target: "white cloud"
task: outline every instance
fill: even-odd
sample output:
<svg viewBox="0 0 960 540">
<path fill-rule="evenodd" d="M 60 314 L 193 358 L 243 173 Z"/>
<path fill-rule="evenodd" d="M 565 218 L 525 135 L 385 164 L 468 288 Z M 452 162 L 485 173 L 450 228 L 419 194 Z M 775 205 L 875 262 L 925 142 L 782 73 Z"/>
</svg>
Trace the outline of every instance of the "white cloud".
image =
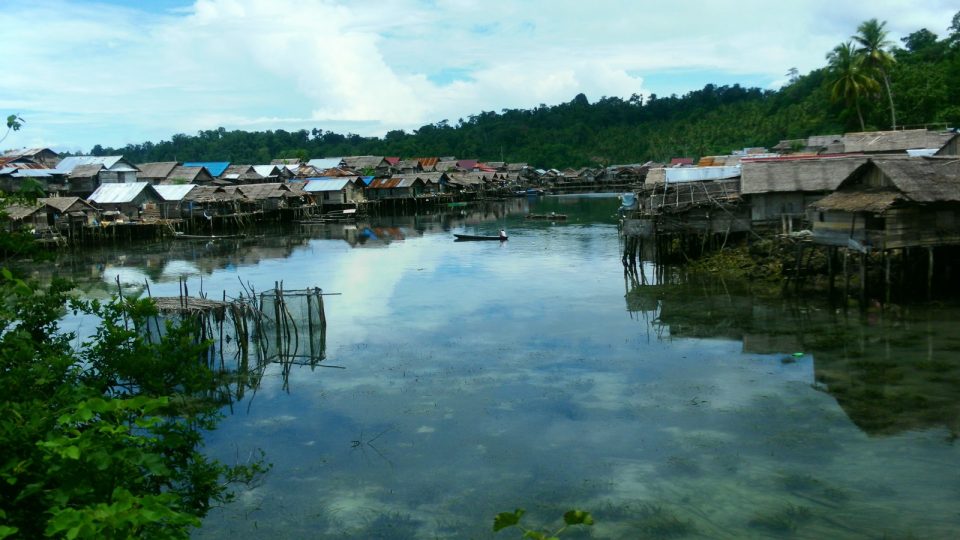
<svg viewBox="0 0 960 540">
<path fill-rule="evenodd" d="M 854 32 L 857 23 L 872 16 L 888 21 L 893 39 L 925 26 L 942 35 L 956 7 L 946 2 L 882 0 L 868 5 L 819 0 L 772 5 L 756 0 L 728 3 L 686 0 L 563 2 L 368 0 L 199 0 L 183 9 L 153 13 L 132 2 L 130 7 L 66 0 L 7 0 L 0 15 L 0 46 L 11 63 L 0 83 L 0 109 L 21 113 L 29 123 L 5 142 L 13 147 L 38 144 L 88 148 L 96 143 L 114 145 L 167 138 L 174 133 L 216 128 L 277 129 L 319 128 L 377 136 L 390 129 L 412 129 L 444 119 L 454 120 L 484 111 L 558 103 L 583 92 L 592 100 L 604 95 L 626 97 L 633 93 L 670 93 L 693 89 L 724 75 L 764 86 L 776 86 L 788 68 L 795 66 L 804 72 L 822 65 L 825 52 Z M 685 72 L 684 79 L 664 82 L 664 72 Z M 437 80 L 443 73 L 460 73 L 460 78 Z"/>
</svg>

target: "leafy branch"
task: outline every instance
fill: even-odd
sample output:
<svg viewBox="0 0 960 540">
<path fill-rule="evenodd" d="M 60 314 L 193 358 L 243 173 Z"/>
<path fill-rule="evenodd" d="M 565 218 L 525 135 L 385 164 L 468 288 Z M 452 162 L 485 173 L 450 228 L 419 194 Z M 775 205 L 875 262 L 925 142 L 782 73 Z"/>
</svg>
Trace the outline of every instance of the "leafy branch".
<svg viewBox="0 0 960 540">
<path fill-rule="evenodd" d="M 493 531 L 497 532 L 503 529 L 511 527 L 516 527 L 524 533 L 522 537 L 535 540 L 556 540 L 562 532 L 571 526 L 580 525 L 592 526 L 595 522 L 592 516 L 589 512 L 578 510 L 569 510 L 563 515 L 564 525 L 555 531 L 551 533 L 549 529 L 535 530 L 526 528 L 520 525 L 520 520 L 525 513 L 525 509 L 519 508 L 512 512 L 503 512 L 494 517 Z"/>
</svg>

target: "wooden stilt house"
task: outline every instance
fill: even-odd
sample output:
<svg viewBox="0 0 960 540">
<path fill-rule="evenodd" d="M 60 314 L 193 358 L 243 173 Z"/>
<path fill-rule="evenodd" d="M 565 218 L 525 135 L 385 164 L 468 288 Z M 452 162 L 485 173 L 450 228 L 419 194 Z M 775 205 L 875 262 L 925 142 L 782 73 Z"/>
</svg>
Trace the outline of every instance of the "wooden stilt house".
<svg viewBox="0 0 960 540">
<path fill-rule="evenodd" d="M 960 162 L 954 158 L 931 158 L 906 159 L 872 159 L 859 167 L 843 180 L 837 191 L 814 203 L 813 238 L 815 243 L 831 246 L 851 247 L 861 251 L 921 247 L 931 247 L 960 244 Z"/>
</svg>

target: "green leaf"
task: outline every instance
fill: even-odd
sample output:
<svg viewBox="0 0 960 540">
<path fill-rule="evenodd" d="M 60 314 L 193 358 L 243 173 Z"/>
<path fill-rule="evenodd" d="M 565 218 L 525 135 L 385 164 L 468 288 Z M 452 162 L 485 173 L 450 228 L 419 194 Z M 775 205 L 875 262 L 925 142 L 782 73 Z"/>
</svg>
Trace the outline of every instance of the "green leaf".
<svg viewBox="0 0 960 540">
<path fill-rule="evenodd" d="M 76 460 L 80 458 L 80 449 L 76 446 L 72 445 L 63 449 L 62 453 L 65 457 Z"/>
<path fill-rule="evenodd" d="M 0 525 L 0 539 L 6 538 L 13 535 L 17 533 L 19 529 L 15 527 Z"/>
<path fill-rule="evenodd" d="M 590 526 L 594 524 L 594 520 L 592 516 L 589 512 L 578 510 L 570 510 L 564 514 L 564 522 L 568 525 L 579 525 L 581 524 Z"/>
<path fill-rule="evenodd" d="M 496 532 L 509 527 L 516 526 L 525 512 L 524 509 L 519 508 L 512 512 L 505 512 L 497 514 L 494 520 L 493 531 Z"/>
<path fill-rule="evenodd" d="M 529 530 L 531 531 L 526 531 L 522 538 L 527 538 L 535 540 L 556 540 L 556 537 L 550 537 L 545 533 L 538 531 Z"/>
</svg>

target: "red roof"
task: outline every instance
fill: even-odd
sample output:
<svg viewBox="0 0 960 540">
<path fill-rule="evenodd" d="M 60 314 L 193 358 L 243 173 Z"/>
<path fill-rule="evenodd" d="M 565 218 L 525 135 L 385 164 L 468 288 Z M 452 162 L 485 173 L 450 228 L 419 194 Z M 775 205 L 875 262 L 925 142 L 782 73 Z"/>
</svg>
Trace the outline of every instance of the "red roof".
<svg viewBox="0 0 960 540">
<path fill-rule="evenodd" d="M 439 158 L 435 157 L 431 157 L 429 158 L 415 158 L 420 164 L 422 168 L 427 169 L 433 168 L 439 161 Z"/>
<path fill-rule="evenodd" d="M 386 157 L 384 158 L 391 166 L 396 165 L 400 162 L 400 157 Z"/>
<path fill-rule="evenodd" d="M 457 167 L 463 169 L 468 170 L 472 170 L 477 167 L 478 161 L 471 159 L 463 159 L 465 160 L 460 160 L 456 162 Z"/>
<path fill-rule="evenodd" d="M 683 165 L 692 165 L 694 162 L 693 158 L 685 157 L 679 158 L 672 158 L 670 162 L 670 166 Z"/>
</svg>

